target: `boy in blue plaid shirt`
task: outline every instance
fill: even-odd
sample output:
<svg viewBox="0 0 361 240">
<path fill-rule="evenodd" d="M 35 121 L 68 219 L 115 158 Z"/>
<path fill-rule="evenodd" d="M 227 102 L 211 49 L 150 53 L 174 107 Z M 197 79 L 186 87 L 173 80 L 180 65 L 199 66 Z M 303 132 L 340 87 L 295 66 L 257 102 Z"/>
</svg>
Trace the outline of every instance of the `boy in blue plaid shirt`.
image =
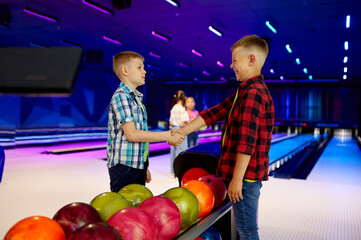
<svg viewBox="0 0 361 240">
<path fill-rule="evenodd" d="M 123 51 L 114 56 L 113 61 L 113 69 L 121 82 L 118 88 L 113 95 L 109 105 L 108 124 L 107 159 L 107 163 L 110 179 L 110 187 L 112 192 L 117 192 L 123 187 L 132 183 L 136 183 L 144 185 L 151 181 L 151 175 L 148 168 L 149 142 L 166 141 L 173 145 L 179 145 L 185 138 L 180 135 L 171 135 L 170 131 L 164 132 L 149 132 L 147 124 L 147 113 L 143 103 L 143 94 L 136 90 L 137 87 L 145 84 L 144 58 L 140 54 L 129 51 Z"/>
</svg>

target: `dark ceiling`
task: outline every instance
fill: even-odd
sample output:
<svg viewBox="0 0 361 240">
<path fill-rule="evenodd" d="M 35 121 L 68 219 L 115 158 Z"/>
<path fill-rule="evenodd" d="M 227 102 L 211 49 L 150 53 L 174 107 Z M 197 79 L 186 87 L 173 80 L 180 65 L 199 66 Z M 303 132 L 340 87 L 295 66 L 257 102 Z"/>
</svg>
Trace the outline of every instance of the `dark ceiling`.
<svg viewBox="0 0 361 240">
<path fill-rule="evenodd" d="M 0 3 L 8 6 L 12 20 L 7 28 L 0 28 L 0 43 L 1 47 L 40 45 L 48 47 L 65 46 L 67 42 L 81 45 L 85 53 L 89 50 L 101 50 L 103 57 L 103 63 L 89 64 L 89 66 L 111 70 L 111 56 L 123 50 L 137 51 L 145 57 L 147 76 L 151 79 L 160 79 L 168 83 L 175 82 L 210 82 L 234 81 L 234 73 L 229 67 L 231 60 L 230 46 L 244 35 L 256 34 L 264 38 L 269 42 L 270 54 L 263 69 L 263 73 L 267 79 L 288 83 L 293 81 L 306 83 L 322 81 L 359 84 L 361 80 L 361 62 L 358 58 L 361 54 L 361 0 L 200 0 L 180 0 L 180 7 L 175 7 L 165 0 L 133 0 L 130 9 L 114 10 L 111 0 L 92 0 L 97 4 L 101 5 L 113 11 L 115 15 L 108 15 L 85 4 L 80 0 L 5 0 Z M 56 18 L 57 22 L 48 21 L 25 12 L 24 7 L 36 10 L 49 16 Z M 153 35 L 152 30 L 169 37 L 169 41 L 165 41 Z M 122 41 L 122 45 L 104 40 L 103 35 Z M 269 21 L 278 30 L 276 35 L 266 26 L 265 21 Z M 223 36 L 219 37 L 208 29 L 210 25 L 222 32 Z M 203 57 L 192 54 L 192 48 L 202 53 Z M 346 15 L 350 15 L 350 27 L 346 28 Z M 347 79 L 343 81 L 344 67 L 347 67 Z M 96 56 L 97 51 L 89 51 L 89 57 Z M 344 49 L 344 41 L 349 42 L 349 50 Z M 162 59 L 149 55 L 149 51 L 159 55 Z M 286 44 L 290 45 L 292 53 L 286 51 Z M 300 66 L 295 62 L 296 58 L 300 58 Z M 225 67 L 218 66 L 217 61 L 223 63 Z M 348 62 L 344 63 L 344 56 L 348 56 Z M 308 74 L 304 73 L 303 68 L 308 69 Z M 313 80 L 308 80 L 311 74 Z M 282 75 L 285 80 L 279 80 Z"/>
</svg>

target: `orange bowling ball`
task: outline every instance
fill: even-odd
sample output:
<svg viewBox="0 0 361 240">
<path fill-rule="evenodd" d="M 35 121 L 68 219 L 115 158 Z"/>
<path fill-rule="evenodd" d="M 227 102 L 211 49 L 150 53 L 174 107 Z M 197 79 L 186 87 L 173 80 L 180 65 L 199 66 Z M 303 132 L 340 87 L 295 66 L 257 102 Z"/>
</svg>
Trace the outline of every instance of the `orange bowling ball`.
<svg viewBox="0 0 361 240">
<path fill-rule="evenodd" d="M 199 218 L 201 218 L 205 216 L 211 212 L 215 203 L 215 199 L 214 194 L 212 190 L 205 182 L 198 180 L 191 180 L 186 183 L 180 186 L 189 190 L 195 195 L 198 200 L 200 208 Z"/>
<path fill-rule="evenodd" d="M 3 240 L 66 240 L 65 234 L 62 228 L 56 221 L 51 219 L 47 217 L 39 216 L 33 216 L 21 220 L 18 222 L 9 230 Z"/>
</svg>

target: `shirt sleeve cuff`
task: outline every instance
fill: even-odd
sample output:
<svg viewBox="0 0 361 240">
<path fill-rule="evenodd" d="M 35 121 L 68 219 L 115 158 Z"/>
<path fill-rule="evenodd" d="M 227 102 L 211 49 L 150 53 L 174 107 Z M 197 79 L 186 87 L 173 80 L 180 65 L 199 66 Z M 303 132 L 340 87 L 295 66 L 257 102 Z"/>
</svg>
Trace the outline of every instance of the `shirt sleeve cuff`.
<svg viewBox="0 0 361 240">
<path fill-rule="evenodd" d="M 246 145 L 238 145 L 237 148 L 237 152 L 242 153 L 249 155 L 252 155 L 254 152 L 254 146 Z"/>
<path fill-rule="evenodd" d="M 209 110 L 207 109 L 206 110 L 202 110 L 204 111 L 200 112 L 199 116 L 200 115 L 206 123 L 207 127 L 208 126 L 212 124 L 212 119 L 209 115 L 207 110 Z"/>
</svg>

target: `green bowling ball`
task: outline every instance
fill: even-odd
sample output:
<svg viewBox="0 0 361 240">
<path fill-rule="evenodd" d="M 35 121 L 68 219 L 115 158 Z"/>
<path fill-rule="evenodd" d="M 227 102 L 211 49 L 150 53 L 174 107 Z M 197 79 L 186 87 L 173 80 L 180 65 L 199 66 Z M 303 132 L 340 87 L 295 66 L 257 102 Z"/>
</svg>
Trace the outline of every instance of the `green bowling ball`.
<svg viewBox="0 0 361 240">
<path fill-rule="evenodd" d="M 130 204 L 133 207 L 137 207 L 145 200 L 153 196 L 152 192 L 146 187 L 140 184 L 130 184 L 126 186 L 119 190 L 118 194 L 122 195 Z"/>
<path fill-rule="evenodd" d="M 105 222 L 115 213 L 120 210 L 124 208 L 130 207 L 130 205 L 128 201 L 122 196 L 117 193 L 113 192 L 105 192 L 96 196 L 90 203 L 90 205 L 94 207 L 98 212 L 103 222 Z"/>
</svg>

